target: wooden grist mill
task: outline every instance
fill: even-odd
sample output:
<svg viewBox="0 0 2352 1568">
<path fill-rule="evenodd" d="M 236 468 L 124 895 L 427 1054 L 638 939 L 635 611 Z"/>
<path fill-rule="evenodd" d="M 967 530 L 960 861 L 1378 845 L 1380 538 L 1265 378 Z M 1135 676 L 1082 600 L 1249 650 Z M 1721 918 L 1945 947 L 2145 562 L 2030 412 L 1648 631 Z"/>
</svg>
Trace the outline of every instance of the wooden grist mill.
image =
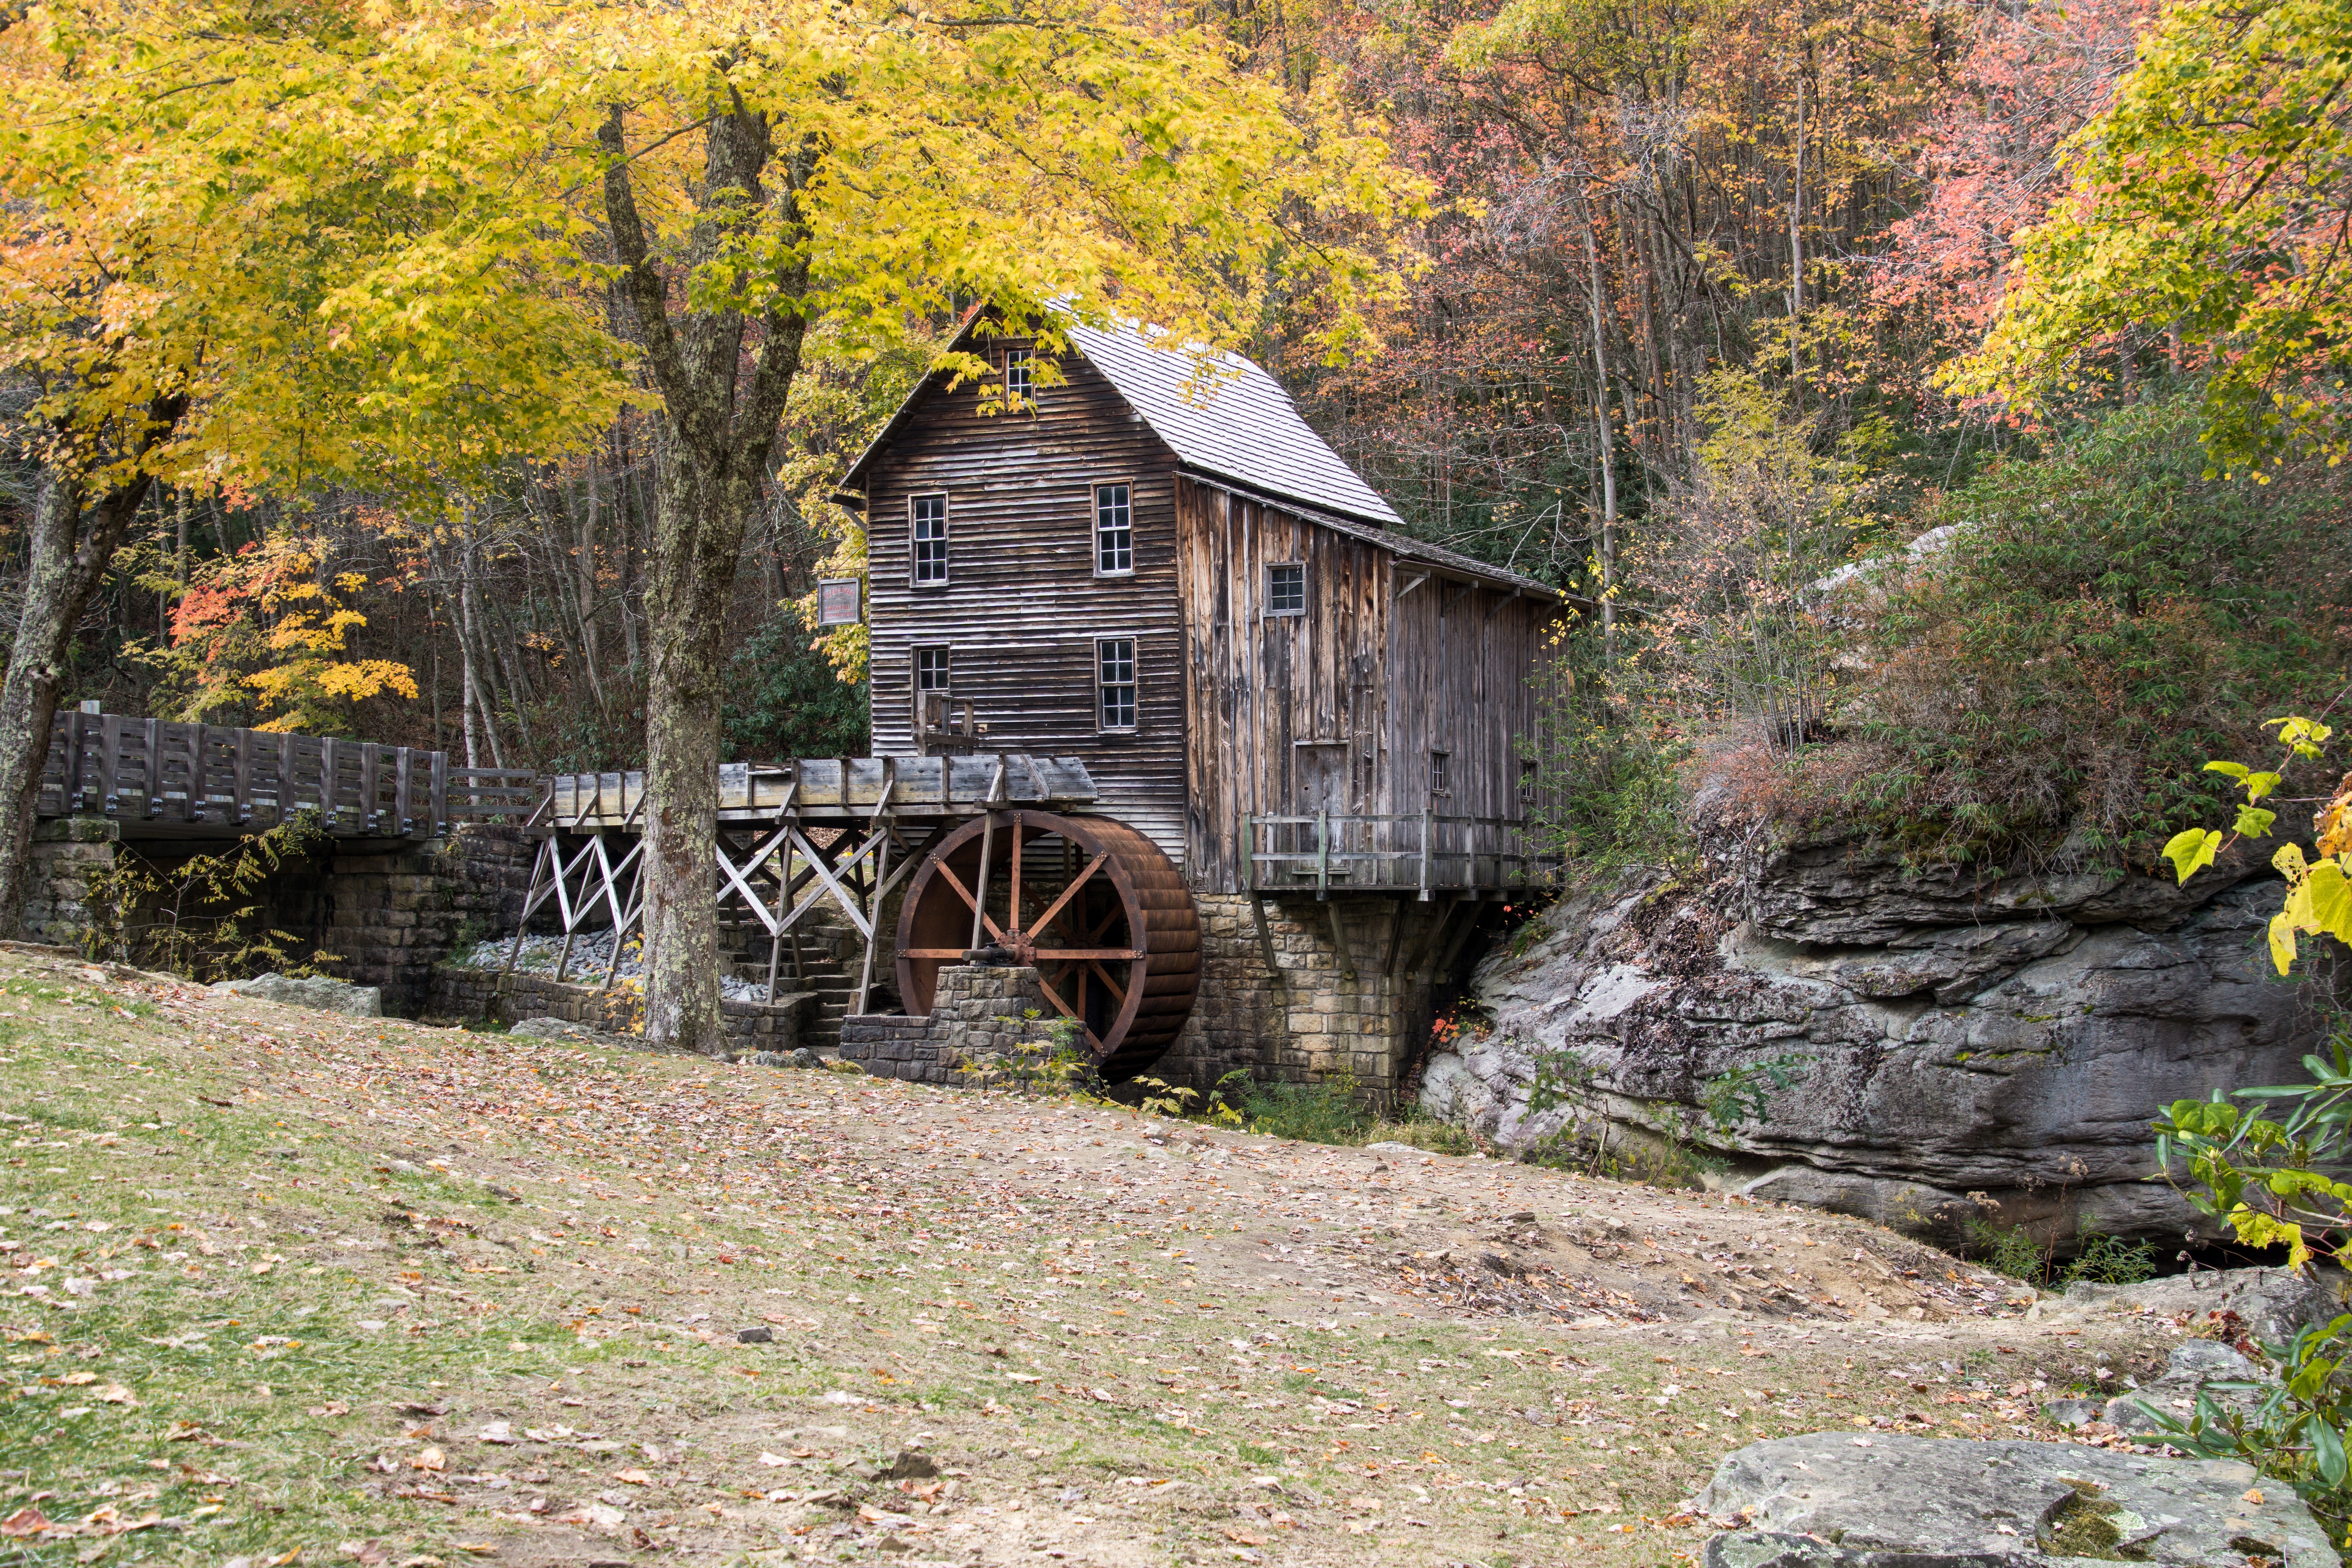
<svg viewBox="0 0 2352 1568">
<path fill-rule="evenodd" d="M 1206 1086 L 1234 1068 L 1291 1079 L 1328 1073 L 1373 1098 L 1392 1092 L 1464 955 L 1557 861 L 1528 818 L 1540 784 L 1542 705 L 1533 687 L 1563 616 L 1591 607 L 1527 576 L 1410 538 L 1398 513 L 1309 428 L 1274 378 L 1235 355 L 1196 355 L 1129 325 L 1072 326 L 1059 341 L 1030 336 L 982 308 L 953 340 L 965 369 L 927 376 L 845 474 L 834 500 L 865 516 L 867 573 L 818 584 L 819 625 L 866 630 L 873 756 L 736 766 L 723 773 L 714 889 L 737 934 L 736 975 L 830 996 L 814 1038 L 874 1070 L 934 1083 L 1031 1012 L 1073 1019 L 1107 1079 L 1159 1072 Z M 638 786 L 613 774 L 554 781 L 538 898 L 605 926 L 635 918 L 626 868 Z"/>
</svg>

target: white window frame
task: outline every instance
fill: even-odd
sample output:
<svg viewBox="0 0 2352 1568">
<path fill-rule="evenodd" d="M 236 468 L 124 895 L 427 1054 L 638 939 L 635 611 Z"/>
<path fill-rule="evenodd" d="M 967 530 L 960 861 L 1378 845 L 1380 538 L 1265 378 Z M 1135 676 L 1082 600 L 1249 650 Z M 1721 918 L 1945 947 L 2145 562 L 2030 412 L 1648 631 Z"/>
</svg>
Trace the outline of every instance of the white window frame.
<svg viewBox="0 0 2352 1568">
<path fill-rule="evenodd" d="M 1139 639 L 1131 637 L 1097 637 L 1092 644 L 1096 695 L 1095 707 L 1098 732 L 1109 734 L 1133 734 L 1139 730 Z M 1125 648 L 1127 681 L 1116 681 L 1107 679 L 1108 650 L 1121 646 Z M 1128 693 L 1127 707 L 1128 721 L 1122 724 L 1108 721 L 1109 693 L 1122 689 Z"/>
<path fill-rule="evenodd" d="M 946 491 L 935 491 L 909 495 L 908 502 L 908 536 L 909 546 L 909 584 L 915 588 L 944 588 L 950 583 L 950 504 Z M 939 552 L 937 576 L 925 576 L 921 546 L 928 542 L 918 532 L 922 521 L 918 513 L 923 502 L 938 501 Z"/>
<path fill-rule="evenodd" d="M 1092 525 L 1094 575 L 1098 578 L 1131 577 L 1135 574 L 1134 557 L 1134 488 L 1130 480 L 1099 482 L 1092 487 L 1093 521 Z M 1105 566 L 1103 563 L 1105 534 L 1105 494 L 1114 489 L 1122 492 L 1120 509 L 1124 515 L 1125 551 L 1127 563 L 1124 566 Z"/>
<path fill-rule="evenodd" d="M 1302 617 L 1306 615 L 1307 589 L 1307 565 L 1303 561 L 1268 562 L 1266 566 L 1265 617 L 1269 618 Z M 1277 608 L 1275 604 L 1274 575 L 1276 571 L 1296 570 L 1298 574 L 1299 602 L 1296 607 Z"/>
<path fill-rule="evenodd" d="M 1007 412 L 1034 410 L 1037 405 L 1035 388 L 1035 357 L 1033 346 L 1006 347 L 1003 353 L 1001 384 L 1005 406 Z M 1014 384 L 1016 368 L 1019 373 L 1020 385 L 1017 391 Z"/>
</svg>

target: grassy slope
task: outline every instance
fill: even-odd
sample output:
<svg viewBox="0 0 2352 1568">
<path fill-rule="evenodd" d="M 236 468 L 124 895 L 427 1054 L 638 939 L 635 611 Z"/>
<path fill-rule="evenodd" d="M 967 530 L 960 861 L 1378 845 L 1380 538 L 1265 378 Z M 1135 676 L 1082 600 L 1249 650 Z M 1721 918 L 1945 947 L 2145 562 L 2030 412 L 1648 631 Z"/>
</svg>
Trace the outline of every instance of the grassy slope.
<svg viewBox="0 0 2352 1568">
<path fill-rule="evenodd" d="M 1487 1223 L 1521 1204 L 1612 1204 L 1664 1237 L 1696 1205 L 1542 1172 L 1446 1160 L 1407 1181 L 1361 1152 L 1180 1131 L 1108 1108 L 1038 1103 L 305 1014 L 21 953 L 0 953 L 0 1100 L 12 1137 L 0 1176 L 8 1399 L 0 1421 L 0 1516 L 32 1507 L 55 1526 L 0 1542 L 6 1561 L 331 1563 L 621 1562 L 659 1552 L 730 1558 L 1030 1563 L 1042 1549 L 1089 1563 L 1452 1561 L 1653 1564 L 1695 1556 L 1705 1531 L 1675 1512 L 1724 1451 L 1757 1436 L 1854 1423 L 2006 1435 L 2028 1419 L 2034 1364 L 2053 1386 L 2111 1351 L 2010 1321 L 1570 1328 L 1553 1316 L 1482 1312 L 1395 1283 L 1446 1223 Z M 1775 1217 L 1790 1246 L 1840 1256 L 1868 1226 Z M 2114 1341 L 2116 1369 L 2150 1347 Z"/>
</svg>

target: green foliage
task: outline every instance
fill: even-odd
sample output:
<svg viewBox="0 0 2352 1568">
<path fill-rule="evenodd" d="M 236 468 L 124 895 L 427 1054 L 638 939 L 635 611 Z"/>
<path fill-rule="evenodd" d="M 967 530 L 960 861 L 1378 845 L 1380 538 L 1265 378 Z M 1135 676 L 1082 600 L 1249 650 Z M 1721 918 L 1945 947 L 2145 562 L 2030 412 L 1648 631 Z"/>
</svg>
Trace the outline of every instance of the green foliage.
<svg viewBox="0 0 2352 1568">
<path fill-rule="evenodd" d="M 2343 1375 L 2352 1335 L 2352 1313 L 2303 1328 L 2290 1342 L 2261 1347 L 2276 1375 L 2273 1381 L 2215 1381 L 2201 1390 L 2187 1420 L 2140 1400 L 2140 1408 L 2157 1420 L 2163 1442 L 2197 1458 L 2239 1459 L 2290 1484 L 2340 1543 L 2352 1539 L 2352 1467 L 2347 1467 L 2347 1432 L 2352 1430 L 2352 1379 Z M 2217 1391 L 2247 1396 L 2245 1406 L 2226 1406 L 2212 1396 Z"/>
<path fill-rule="evenodd" d="M 1784 1053 L 1766 1060 L 1732 1068 L 1704 1082 L 1700 1103 L 1716 1129 L 1725 1132 L 1735 1131 L 1741 1122 L 1766 1123 L 1773 1095 L 1801 1081 L 1812 1058 L 1801 1053 Z"/>
<path fill-rule="evenodd" d="M 1253 1132 L 1335 1145 L 1361 1143 L 1369 1120 L 1357 1105 L 1353 1080 L 1343 1075 L 1309 1083 L 1279 1082 L 1249 1086 L 1243 1104 Z"/>
<path fill-rule="evenodd" d="M 734 651 L 728 663 L 721 721 L 723 744 L 733 758 L 770 760 L 863 754 L 868 748 L 866 685 L 840 681 L 825 656 L 810 647 L 811 636 L 789 612 L 770 620 Z"/>
<path fill-rule="evenodd" d="M 2310 1082 L 2216 1092 L 2210 1100 L 2178 1100 L 2155 1121 L 2159 1164 L 2169 1173 L 2184 1161 L 2192 1184 L 2187 1194 L 2193 1206 L 2226 1223 L 2242 1242 L 2253 1247 L 2287 1246 L 2292 1265 L 2300 1268 L 2315 1251 L 2342 1258 L 2352 1252 L 2352 1184 L 2337 1178 L 2352 1166 L 2352 1029 L 2338 1029 L 2326 1055 L 2305 1057 Z"/>
<path fill-rule="evenodd" d="M 1780 781 L 1785 804 L 1822 820 L 1862 820 L 1889 838 L 1940 858 L 1998 857 L 2021 849 L 2105 867 L 2147 864 L 2169 836 L 2224 811 L 2226 783 L 2200 770 L 2207 757 L 2247 749 L 2266 715 L 2334 692 L 2352 644 L 2342 618 L 2314 614 L 2305 584 L 2352 572 L 2341 479 L 2323 469 L 2292 472 L 2268 487 L 2204 478 L 2194 406 L 2180 398 L 2115 411 L 2090 423 L 2042 458 L 2000 462 L 1934 514 L 1958 528 L 1941 557 L 1916 569 L 1889 568 L 1846 591 L 1863 617 L 1869 673 L 1837 703 L 1833 724 L 1846 738 L 1806 752 Z"/>
<path fill-rule="evenodd" d="M 307 961 L 294 957 L 295 934 L 268 926 L 260 892 L 267 880 L 289 861 L 302 859 L 326 847 L 314 813 L 305 811 L 288 823 L 240 839 L 236 847 L 217 855 L 198 855 L 167 867 L 122 851 L 110 868 L 90 874 L 87 903 L 92 921 L 82 941 L 87 954 L 208 982 L 268 972 L 298 976 L 318 973 L 316 965 L 337 955 L 315 951 Z"/>
<path fill-rule="evenodd" d="M 1667 862 L 1688 837 L 1681 815 L 1686 794 L 1681 773 L 1692 749 L 1673 729 L 1640 719 L 1615 692 L 1607 672 L 1599 666 L 1595 635 L 1588 631 L 1563 637 L 1549 680 L 1545 739 L 1528 747 L 1528 756 L 1536 765 L 1536 787 L 1527 811 L 1537 848 L 1564 855 L 1582 867 L 1597 870 Z"/>
<path fill-rule="evenodd" d="M 2345 396 L 2352 296 L 2345 287 L 2346 191 L 2352 188 L 2352 124 L 2341 106 L 2352 46 L 2352 11 L 2336 0 L 2181 0 L 2165 7 L 2139 37 L 2136 67 L 2117 84 L 2112 103 L 2069 143 L 2072 193 L 2042 224 L 2021 231 L 2006 310 L 1982 350 L 1954 379 L 1962 391 L 1998 394 L 2032 409 L 2065 405 L 2088 384 L 2105 380 L 2159 334 L 2211 364 L 2201 414 L 2213 458 L 2241 469 L 2302 450 L 2338 460 L 2352 451 L 2352 413 Z"/>
<path fill-rule="evenodd" d="M 2068 1285 L 2078 1281 L 2120 1285 L 2139 1283 L 2156 1277 L 2155 1244 L 2145 1239 L 2130 1241 L 2093 1230 L 2085 1230 L 2078 1235 L 2078 1252 L 2063 1271 L 2063 1279 Z"/>
<path fill-rule="evenodd" d="M 2055 1241 L 2039 1241 L 2022 1228 L 1999 1226 L 1981 1217 L 1968 1220 L 1962 1231 L 1986 1266 L 2000 1274 L 2034 1285 L 2062 1289 L 2074 1283 L 2131 1284 L 2152 1279 L 2156 1273 L 2155 1247 L 2146 1240 L 2127 1241 L 2085 1225 L 2076 1233 L 2076 1256 L 2062 1265 L 2057 1259 Z"/>
</svg>

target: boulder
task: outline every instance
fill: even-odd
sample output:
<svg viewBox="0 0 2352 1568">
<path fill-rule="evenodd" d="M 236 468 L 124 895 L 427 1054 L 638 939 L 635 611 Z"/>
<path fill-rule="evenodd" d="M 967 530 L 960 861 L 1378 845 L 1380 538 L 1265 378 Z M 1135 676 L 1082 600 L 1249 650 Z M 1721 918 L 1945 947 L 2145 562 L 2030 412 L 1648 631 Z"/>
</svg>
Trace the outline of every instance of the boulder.
<svg viewBox="0 0 2352 1568">
<path fill-rule="evenodd" d="M 2200 1223 L 2175 1189 L 2151 1181 L 2153 1115 L 2170 1100 L 2304 1077 L 2303 1056 L 2319 1047 L 2324 1002 L 2268 974 L 2260 936 L 2281 895 L 2278 881 L 2239 866 L 2175 888 L 2168 878 L 1981 868 L 1914 868 L 1851 843 L 1775 844 L 1759 835 L 1708 837 L 1703 875 L 1637 869 L 1581 888 L 1476 968 L 1468 1012 L 1492 1022 L 1425 1061 L 1419 1092 L 1423 1109 L 1513 1149 L 1564 1135 L 1698 1143 L 1722 1159 L 1721 1182 L 1759 1196 L 1850 1212 L 1943 1245 L 1966 1244 L 1988 1224 L 2059 1244 L 2087 1229 L 2177 1244 Z"/>
<path fill-rule="evenodd" d="M 2041 1302 L 2031 1315 L 2061 1322 L 2084 1321 L 2110 1313 L 2133 1313 L 2193 1321 L 2271 1342 L 2284 1342 L 2306 1326 L 2323 1323 L 2351 1309 L 2346 1300 L 2352 1280 L 2342 1269 L 2325 1268 L 2305 1275 L 2284 1268 L 2246 1268 L 2223 1270 L 2203 1270 L 2126 1285 L 2075 1282 L 2057 1300 Z M 2227 1322 L 2234 1315 L 2242 1329 Z"/>
<path fill-rule="evenodd" d="M 381 987 L 358 985 L 321 976 L 292 977 L 271 973 L 246 979 L 214 984 L 212 991 L 361 1017 L 383 1017 Z"/>
<path fill-rule="evenodd" d="M 2047 1568 L 2088 1561 L 2129 1561 L 2182 1568 L 2243 1568 L 2249 1558 L 2267 1558 L 2285 1568 L 2338 1568 L 2326 1534 L 2291 1489 L 2237 1461 L 2167 1458 L 2062 1444 L 1819 1433 L 1756 1443 L 1727 1457 L 1692 1507 L 1738 1527 L 1708 1542 L 1706 1568 Z"/>
</svg>

